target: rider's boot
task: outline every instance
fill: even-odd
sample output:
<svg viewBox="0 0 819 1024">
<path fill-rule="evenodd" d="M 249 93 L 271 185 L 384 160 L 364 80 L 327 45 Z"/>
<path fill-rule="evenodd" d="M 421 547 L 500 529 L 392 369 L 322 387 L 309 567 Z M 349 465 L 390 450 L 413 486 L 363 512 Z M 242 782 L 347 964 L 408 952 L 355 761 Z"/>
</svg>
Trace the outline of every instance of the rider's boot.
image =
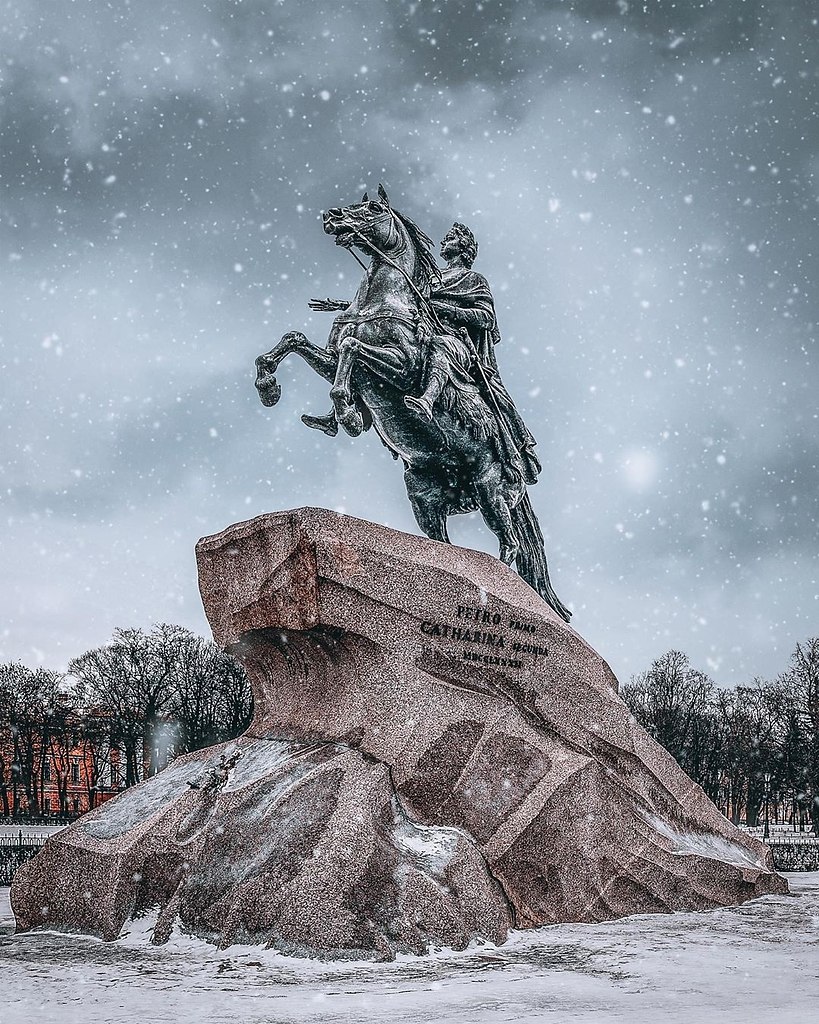
<svg viewBox="0 0 819 1024">
<path fill-rule="evenodd" d="M 434 404 L 440 396 L 447 379 L 446 372 L 436 368 L 431 372 L 428 384 L 421 396 L 404 396 L 404 402 L 407 407 L 419 414 L 428 421 L 432 420 Z"/>
<path fill-rule="evenodd" d="M 314 416 L 307 414 L 301 415 L 301 421 L 308 427 L 319 430 L 332 437 L 338 435 L 338 423 L 334 409 L 329 412 L 324 415 Z"/>
</svg>

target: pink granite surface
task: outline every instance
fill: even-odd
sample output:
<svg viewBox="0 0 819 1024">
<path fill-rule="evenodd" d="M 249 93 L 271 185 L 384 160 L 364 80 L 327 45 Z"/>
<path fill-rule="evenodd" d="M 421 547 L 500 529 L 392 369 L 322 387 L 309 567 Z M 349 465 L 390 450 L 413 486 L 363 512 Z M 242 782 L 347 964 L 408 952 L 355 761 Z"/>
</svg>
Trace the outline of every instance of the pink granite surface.
<svg viewBox="0 0 819 1024">
<path fill-rule="evenodd" d="M 514 573 L 495 558 L 318 509 L 300 509 L 239 523 L 197 545 L 201 594 L 216 639 L 245 663 L 254 689 L 256 716 L 247 734 L 232 744 L 192 754 L 56 835 L 16 879 L 12 897 L 19 928 L 60 927 L 114 937 L 133 913 L 157 912 L 156 942 L 177 925 L 221 944 L 253 940 L 308 955 L 389 957 L 435 944 L 461 947 L 477 936 L 501 942 L 509 927 L 607 919 L 638 913 L 709 909 L 788 889 L 765 847 L 733 827 L 672 759 L 631 718 L 607 664 Z M 240 754 L 224 785 L 210 794 L 187 785 L 237 746 Z"/>
</svg>

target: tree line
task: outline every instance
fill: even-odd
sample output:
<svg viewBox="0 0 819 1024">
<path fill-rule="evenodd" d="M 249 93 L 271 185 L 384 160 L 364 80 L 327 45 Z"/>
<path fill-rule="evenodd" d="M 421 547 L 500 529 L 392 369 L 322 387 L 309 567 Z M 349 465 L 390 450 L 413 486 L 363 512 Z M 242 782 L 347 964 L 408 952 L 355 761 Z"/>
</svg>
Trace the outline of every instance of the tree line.
<svg viewBox="0 0 819 1024">
<path fill-rule="evenodd" d="M 70 660 L 67 674 L 42 668 L 31 669 L 18 662 L 0 665 L 0 814 L 25 806 L 27 813 L 39 814 L 46 781 L 56 783 L 63 814 L 70 777 L 70 761 L 81 759 L 90 805 L 103 779 L 112 780 L 112 750 L 125 787 L 159 771 L 171 757 L 236 737 L 248 727 L 254 711 L 249 683 L 241 664 L 210 642 L 177 625 L 159 624 L 147 632 L 138 628 L 116 629 L 110 642 Z"/>
<path fill-rule="evenodd" d="M 89 807 L 103 782 L 113 780 L 112 757 L 116 756 L 121 785 L 130 786 L 162 769 L 170 757 L 234 738 L 249 726 L 253 711 L 252 696 L 244 668 L 210 642 L 177 625 L 159 624 L 147 632 L 137 628 L 116 630 L 110 642 L 72 659 L 65 673 L 13 663 L 0 664 L 0 815 L 24 807 L 30 814 L 39 814 L 47 776 L 53 772 L 61 810 L 66 813 L 71 764 L 80 754 Z M 786 671 L 773 680 L 758 679 L 732 689 L 717 686 L 706 674 L 692 667 L 684 652 L 670 650 L 622 688 L 621 694 L 634 717 L 672 755 L 729 819 L 758 825 L 767 799 L 773 818 L 809 826 L 819 835 L 819 636 L 797 645 Z"/>
<path fill-rule="evenodd" d="M 656 660 L 648 670 L 633 677 L 620 693 L 637 721 L 674 756 L 686 773 L 697 783 L 728 818 L 755 826 L 761 822 L 767 801 L 771 819 L 784 821 L 819 832 L 819 636 L 797 645 L 787 669 L 774 680 L 757 679 L 731 689 L 719 687 L 704 673 L 692 667 L 686 654 L 673 649 Z"/>
</svg>

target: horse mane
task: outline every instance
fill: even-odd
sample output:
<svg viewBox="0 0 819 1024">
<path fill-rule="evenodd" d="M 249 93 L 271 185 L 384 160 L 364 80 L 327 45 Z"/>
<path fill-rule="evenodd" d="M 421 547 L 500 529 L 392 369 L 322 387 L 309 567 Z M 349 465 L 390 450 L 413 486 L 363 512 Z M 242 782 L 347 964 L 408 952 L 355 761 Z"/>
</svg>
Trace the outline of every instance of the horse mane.
<svg viewBox="0 0 819 1024">
<path fill-rule="evenodd" d="M 415 248 L 417 256 L 414 277 L 414 282 L 424 294 L 428 294 L 434 280 L 440 280 L 441 274 L 432 251 L 433 240 L 412 220 L 407 216 L 393 209 L 393 214 L 405 228 Z"/>
</svg>

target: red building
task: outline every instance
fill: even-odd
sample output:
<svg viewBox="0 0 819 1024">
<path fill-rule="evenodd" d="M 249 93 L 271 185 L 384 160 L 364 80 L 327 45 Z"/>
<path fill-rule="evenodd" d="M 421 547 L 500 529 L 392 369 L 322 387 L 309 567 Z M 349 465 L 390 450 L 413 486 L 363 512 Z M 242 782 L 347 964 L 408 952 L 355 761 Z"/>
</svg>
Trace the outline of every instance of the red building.
<svg viewBox="0 0 819 1024">
<path fill-rule="evenodd" d="M 71 711 L 51 716 L 41 721 L 31 720 L 0 725 L 0 816 L 48 816 L 75 817 L 100 804 L 120 791 L 124 787 L 123 753 L 112 739 L 110 720 L 100 711 L 81 715 Z"/>
</svg>

